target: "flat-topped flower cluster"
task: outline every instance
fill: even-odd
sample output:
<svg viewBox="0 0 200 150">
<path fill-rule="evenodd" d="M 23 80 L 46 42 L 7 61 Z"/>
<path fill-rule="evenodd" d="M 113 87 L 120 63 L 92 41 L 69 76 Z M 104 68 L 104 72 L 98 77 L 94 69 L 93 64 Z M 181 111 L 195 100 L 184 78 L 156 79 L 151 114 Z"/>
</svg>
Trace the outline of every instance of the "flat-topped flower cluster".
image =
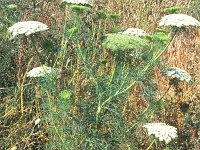
<svg viewBox="0 0 200 150">
<path fill-rule="evenodd" d="M 178 28 L 182 27 L 186 27 L 191 26 L 198 27 L 200 26 L 200 22 L 194 18 L 185 14 L 169 14 L 171 15 L 167 15 L 162 18 L 159 23 L 159 26 L 169 26 L 180 27 Z"/>
<path fill-rule="evenodd" d="M 25 34 L 27 36 L 37 32 L 44 31 L 49 29 L 48 26 L 38 21 L 24 21 L 16 23 L 13 26 L 9 27 L 8 32 L 10 32 L 12 35 L 14 37 L 18 35 Z"/>
<path fill-rule="evenodd" d="M 164 123 L 148 123 L 143 126 L 143 127 L 147 129 L 148 133 L 149 136 L 153 134 L 154 135 L 160 140 L 158 141 L 165 141 L 167 145 L 172 139 L 173 139 L 177 137 L 177 128 L 172 126 L 170 126 Z"/>
<path fill-rule="evenodd" d="M 51 67 L 48 67 L 44 65 L 43 66 L 34 68 L 28 72 L 27 77 L 44 77 L 46 75 L 56 72 L 56 71 L 55 67 L 53 70 Z"/>
<path fill-rule="evenodd" d="M 170 68 L 166 68 L 162 71 L 162 75 L 166 76 L 170 76 L 171 78 L 180 80 L 181 81 L 186 80 L 184 81 L 188 82 L 192 81 L 192 78 L 189 73 L 186 72 L 186 71 L 176 67 L 168 67 Z"/>
<path fill-rule="evenodd" d="M 102 44 L 104 46 L 107 48 L 111 49 L 113 51 L 123 50 L 121 51 L 129 50 L 136 50 L 141 48 L 148 47 L 148 41 L 137 36 L 133 36 L 128 34 L 115 33 L 112 33 L 104 35 Z"/>
</svg>

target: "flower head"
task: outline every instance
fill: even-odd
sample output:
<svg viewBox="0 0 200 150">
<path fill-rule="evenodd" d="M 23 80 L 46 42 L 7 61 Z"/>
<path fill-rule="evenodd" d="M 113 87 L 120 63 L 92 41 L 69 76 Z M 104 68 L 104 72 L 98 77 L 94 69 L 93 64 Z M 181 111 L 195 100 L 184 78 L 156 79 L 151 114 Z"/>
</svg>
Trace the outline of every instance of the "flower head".
<svg viewBox="0 0 200 150">
<path fill-rule="evenodd" d="M 43 77 L 47 74 L 50 74 L 56 70 L 54 69 L 53 69 L 50 67 L 45 66 L 43 65 L 44 66 L 34 68 L 28 72 L 27 77 Z"/>
<path fill-rule="evenodd" d="M 169 14 L 171 15 L 167 15 L 162 18 L 159 23 L 159 26 L 169 26 L 180 27 L 178 28 L 182 27 L 186 27 L 191 26 L 198 27 L 200 26 L 200 22 L 194 18 L 185 14 Z"/>
<path fill-rule="evenodd" d="M 137 50 L 148 46 L 148 44 L 147 40 L 143 39 L 139 37 L 129 35 L 125 34 L 115 33 L 111 33 L 113 34 L 106 34 L 102 39 L 103 43 L 102 43 L 105 47 L 110 49 L 114 51 L 123 50 L 121 51 L 126 50 Z"/>
<path fill-rule="evenodd" d="M 172 139 L 173 139 L 177 137 L 177 128 L 172 126 L 170 126 L 164 123 L 147 123 L 147 124 L 143 126 L 143 127 L 147 129 L 149 137 L 152 134 L 160 140 L 158 141 L 165 141 L 167 145 Z"/>
<path fill-rule="evenodd" d="M 143 30 L 138 28 L 129 28 L 127 29 L 121 33 L 123 34 L 127 34 L 135 36 L 140 36 L 138 37 L 145 36 L 148 34 Z"/>
<path fill-rule="evenodd" d="M 93 6 L 93 4 L 91 0 L 62 0 L 62 3 L 77 4 L 80 5 L 86 5 Z"/>
<path fill-rule="evenodd" d="M 27 36 L 31 34 L 33 34 L 37 32 L 44 31 L 49 29 L 48 26 L 40 22 L 36 21 L 22 21 L 24 22 L 19 22 L 14 24 L 13 26 L 9 27 L 8 32 L 10 32 L 12 35 L 14 37 L 18 35 L 25 34 Z"/>
<path fill-rule="evenodd" d="M 186 71 L 176 67 L 169 67 L 171 68 L 166 68 L 162 71 L 162 75 L 167 76 L 169 76 L 173 78 L 173 79 L 177 79 L 181 81 L 186 80 L 184 81 L 188 82 L 192 81 L 192 78 Z"/>
</svg>

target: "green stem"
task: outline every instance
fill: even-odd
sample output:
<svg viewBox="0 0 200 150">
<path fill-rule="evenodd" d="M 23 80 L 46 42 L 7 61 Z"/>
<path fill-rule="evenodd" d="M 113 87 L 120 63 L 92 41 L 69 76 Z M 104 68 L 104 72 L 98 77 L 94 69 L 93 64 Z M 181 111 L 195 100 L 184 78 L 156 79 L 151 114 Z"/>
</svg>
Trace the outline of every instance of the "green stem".
<svg viewBox="0 0 200 150">
<path fill-rule="evenodd" d="M 66 4 L 65 9 L 65 19 L 63 29 L 63 31 L 61 43 L 61 50 L 59 55 L 58 55 L 54 64 L 55 67 L 55 65 L 62 66 L 63 66 L 63 61 L 65 57 L 65 54 L 64 54 L 67 47 L 67 44 L 69 40 L 73 35 L 74 32 L 71 33 L 69 37 L 66 36 L 66 32 L 67 22 L 69 18 L 67 12 L 68 11 L 67 8 L 68 7 Z"/>
<path fill-rule="evenodd" d="M 156 143 L 156 139 L 154 139 L 151 143 L 146 150 L 149 150 L 155 142 L 156 146 L 157 144 Z"/>
<path fill-rule="evenodd" d="M 50 99 L 51 101 L 51 96 L 46 89 L 46 93 L 48 98 L 49 107 L 50 111 L 50 115 L 52 127 L 53 127 L 56 133 L 61 141 L 63 145 L 65 145 L 65 141 L 64 140 L 60 134 L 58 128 L 57 128 L 55 123 L 54 120 L 53 114 L 52 113 L 53 109 Z M 67 146 L 64 146 L 66 150 L 68 150 Z"/>
<path fill-rule="evenodd" d="M 113 69 L 110 79 L 109 84 L 110 86 L 113 80 L 114 75 L 116 70 L 116 62 L 114 65 L 114 71 Z"/>
<path fill-rule="evenodd" d="M 154 56 L 152 60 L 143 68 L 141 72 L 139 72 L 136 78 L 136 79 L 141 76 L 144 76 L 146 72 L 157 60 L 167 49 L 171 43 L 175 38 L 176 32 L 171 39 L 171 40 L 166 46 L 163 50 L 157 52 Z M 124 89 L 120 91 L 121 90 L 115 91 L 117 92 L 113 95 L 109 97 L 101 104 L 102 103 L 98 104 L 101 106 L 98 106 L 98 109 L 96 113 L 96 121 L 98 121 L 99 115 L 104 105 L 105 105 L 109 102 L 115 97 L 121 94 L 126 92 L 127 91 L 132 87 L 134 86 L 137 81 L 138 80 L 134 80 L 131 84 Z M 98 125 L 98 122 L 95 123 Z"/>
<path fill-rule="evenodd" d="M 33 60 L 33 59 L 32 57 L 28 63 L 26 71 L 22 79 L 22 83 L 20 85 L 20 107 L 21 115 L 23 118 L 24 114 L 24 106 L 23 93 L 25 88 L 24 83 L 29 69 Z"/>
</svg>

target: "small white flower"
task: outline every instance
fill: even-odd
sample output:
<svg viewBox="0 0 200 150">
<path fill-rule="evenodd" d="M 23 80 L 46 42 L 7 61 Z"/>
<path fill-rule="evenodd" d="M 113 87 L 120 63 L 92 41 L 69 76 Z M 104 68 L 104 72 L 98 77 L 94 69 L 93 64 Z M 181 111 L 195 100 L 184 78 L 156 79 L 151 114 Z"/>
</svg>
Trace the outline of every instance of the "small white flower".
<svg viewBox="0 0 200 150">
<path fill-rule="evenodd" d="M 129 55 L 134 58 L 137 58 L 141 57 L 143 53 L 139 51 L 131 51 Z"/>
<path fill-rule="evenodd" d="M 169 67 L 171 68 L 166 68 L 162 71 L 162 75 L 167 76 L 171 76 L 169 77 L 175 78 L 182 81 L 185 80 L 187 82 L 193 81 L 192 80 L 192 78 L 186 71 L 176 67 Z"/>
<path fill-rule="evenodd" d="M 17 150 L 17 146 L 15 146 L 10 149 L 11 150 Z"/>
<path fill-rule="evenodd" d="M 44 66 L 43 64 L 43 66 L 34 68 L 28 72 L 27 77 L 42 77 L 46 75 L 47 74 L 53 73 L 52 72 L 56 69 L 52 69 L 51 67 Z"/>
<path fill-rule="evenodd" d="M 88 5 L 93 6 L 93 2 L 92 4 L 91 0 L 63 0 L 62 2 L 70 3 L 71 4 L 75 4 Z"/>
<path fill-rule="evenodd" d="M 167 15 L 162 18 L 159 23 L 159 26 L 169 26 L 182 27 L 186 27 L 191 26 L 198 27 L 200 26 L 200 22 L 194 18 L 185 14 L 169 14 L 171 15 Z"/>
<path fill-rule="evenodd" d="M 143 30 L 138 28 L 129 28 L 127 29 L 121 33 L 123 34 L 127 34 L 135 36 L 140 36 L 138 37 L 145 36 L 148 34 Z"/>
<path fill-rule="evenodd" d="M 177 137 L 177 128 L 172 126 L 170 126 L 164 123 L 147 123 L 147 124 L 143 126 L 143 127 L 147 129 L 148 133 L 149 136 L 153 134 L 154 135 L 160 140 L 158 141 L 165 141 L 167 145 L 172 139 L 173 139 Z"/>
<path fill-rule="evenodd" d="M 38 125 L 40 123 L 41 119 L 39 118 L 35 120 L 35 125 Z"/>
<path fill-rule="evenodd" d="M 13 38 L 14 37 L 18 35 L 25 34 L 27 36 L 34 33 L 47 30 L 49 29 L 48 26 L 40 22 L 36 21 L 23 21 L 21 22 L 15 23 L 13 26 L 9 27 L 8 32 L 12 34 Z"/>
</svg>

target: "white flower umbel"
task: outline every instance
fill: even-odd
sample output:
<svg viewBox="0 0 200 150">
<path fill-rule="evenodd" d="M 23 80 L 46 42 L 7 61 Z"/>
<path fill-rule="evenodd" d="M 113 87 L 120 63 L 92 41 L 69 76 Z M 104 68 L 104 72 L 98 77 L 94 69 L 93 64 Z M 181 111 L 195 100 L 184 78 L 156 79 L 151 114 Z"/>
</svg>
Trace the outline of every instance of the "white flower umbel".
<svg viewBox="0 0 200 150">
<path fill-rule="evenodd" d="M 200 26 L 200 22 L 194 18 L 185 14 L 169 14 L 171 15 L 167 15 L 162 18 L 159 23 L 159 26 L 167 26 L 180 27 L 178 28 L 183 27 L 187 27 L 189 26 L 198 27 Z"/>
<path fill-rule="evenodd" d="M 175 79 L 175 78 L 182 81 L 185 80 L 187 82 L 188 82 L 192 81 L 192 77 L 189 75 L 190 74 L 186 72 L 186 71 L 176 67 L 169 67 L 171 68 L 166 68 L 162 71 L 162 75 L 167 76 L 173 77 L 171 78 Z"/>
<path fill-rule="evenodd" d="M 73 4 L 77 4 L 80 5 L 78 4 L 84 5 L 88 5 L 93 6 L 93 4 L 91 0 L 63 0 L 61 1 L 66 3 Z"/>
<path fill-rule="evenodd" d="M 8 32 L 12 34 L 13 38 L 14 37 L 18 35 L 25 34 L 27 36 L 34 33 L 47 30 L 49 29 L 48 26 L 40 22 L 36 21 L 23 21 L 21 22 L 15 23 L 13 26 L 9 27 Z"/>
<path fill-rule="evenodd" d="M 127 34 L 135 36 L 140 36 L 138 37 L 145 36 L 148 34 L 143 30 L 138 28 L 129 28 L 127 29 L 121 33 L 123 34 Z"/>
<path fill-rule="evenodd" d="M 147 129 L 148 133 L 149 136 L 153 134 L 154 135 L 160 140 L 158 141 L 165 141 L 167 145 L 172 139 L 173 139 L 177 137 L 177 128 L 172 126 L 170 126 L 164 123 L 147 123 L 147 124 L 143 126 L 143 127 Z"/>
<path fill-rule="evenodd" d="M 34 68 L 28 72 L 27 77 L 43 77 L 47 74 L 49 74 L 53 72 L 54 71 L 56 70 L 54 69 L 53 69 L 50 67 L 45 66 L 43 65 L 44 66 Z"/>
</svg>

